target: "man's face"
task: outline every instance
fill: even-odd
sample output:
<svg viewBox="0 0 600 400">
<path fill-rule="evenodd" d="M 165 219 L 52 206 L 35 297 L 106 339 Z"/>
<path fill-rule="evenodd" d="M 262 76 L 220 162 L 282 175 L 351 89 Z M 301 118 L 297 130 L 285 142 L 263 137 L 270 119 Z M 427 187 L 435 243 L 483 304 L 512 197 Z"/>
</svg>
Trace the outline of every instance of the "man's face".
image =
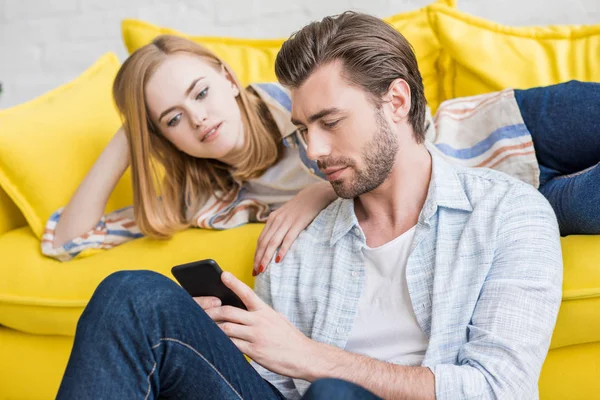
<svg viewBox="0 0 600 400">
<path fill-rule="evenodd" d="M 398 149 L 398 139 L 387 120 L 382 109 L 375 106 L 364 90 L 348 83 L 342 76 L 342 66 L 340 62 L 333 62 L 316 69 L 302 86 L 292 91 L 292 120 L 300 129 L 307 144 L 307 156 L 317 161 L 320 168 L 332 185 L 338 196 L 344 198 L 353 198 L 373 190 L 383 183 L 391 172 Z"/>
</svg>

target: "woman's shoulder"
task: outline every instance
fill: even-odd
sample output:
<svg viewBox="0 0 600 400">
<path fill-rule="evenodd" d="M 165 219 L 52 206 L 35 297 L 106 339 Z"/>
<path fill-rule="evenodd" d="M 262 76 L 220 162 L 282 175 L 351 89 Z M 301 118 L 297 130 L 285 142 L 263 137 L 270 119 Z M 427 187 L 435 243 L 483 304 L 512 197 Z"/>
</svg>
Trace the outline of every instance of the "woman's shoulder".
<svg viewBox="0 0 600 400">
<path fill-rule="evenodd" d="M 277 82 L 268 82 L 264 83 L 256 83 L 249 85 L 267 104 L 273 102 L 287 111 L 288 113 L 291 112 L 291 99 L 289 90 L 288 90 Z"/>
<path fill-rule="evenodd" d="M 248 86 L 247 90 L 253 90 L 261 99 L 266 105 L 281 134 L 282 138 L 286 138 L 292 136 L 297 131 L 297 127 L 291 123 L 291 99 L 289 91 L 278 83 L 255 83 Z"/>
</svg>

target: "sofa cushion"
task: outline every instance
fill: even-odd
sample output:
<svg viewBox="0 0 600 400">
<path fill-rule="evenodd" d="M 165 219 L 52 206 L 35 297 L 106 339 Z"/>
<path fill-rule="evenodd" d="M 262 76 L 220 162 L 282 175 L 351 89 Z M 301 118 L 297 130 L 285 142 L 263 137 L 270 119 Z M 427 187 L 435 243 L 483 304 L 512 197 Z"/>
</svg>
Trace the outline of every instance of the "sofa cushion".
<svg viewBox="0 0 600 400">
<path fill-rule="evenodd" d="M 0 185 L 21 211 L 35 235 L 41 237 L 46 221 L 55 210 L 66 204 L 96 159 L 120 125 L 120 120 L 112 101 L 112 83 L 119 67 L 119 61 L 114 54 L 108 53 L 96 61 L 94 65 L 73 81 L 29 102 L 4 110 L 0 110 Z M 108 203 L 107 212 L 132 203 L 129 173 L 125 173 Z"/>
<path fill-rule="evenodd" d="M 139 20 L 127 19 L 122 22 L 122 32 L 125 45 L 130 53 L 149 43 L 157 36 L 164 34 L 171 34 L 186 37 L 201 44 L 211 50 L 228 63 L 244 85 L 257 82 L 273 82 L 277 81 L 274 71 L 274 64 L 277 53 L 285 39 L 260 40 L 224 37 L 191 36 L 167 27 L 159 27 Z M 440 54 L 441 47 L 435 36 L 429 21 L 427 7 L 413 11 L 394 15 L 384 19 L 404 35 L 414 47 L 425 88 L 426 97 L 431 108 L 434 112 L 439 103 L 439 93 L 440 89 L 436 64 Z M 454 0 L 439 0 L 435 3 L 454 6 Z"/>
<path fill-rule="evenodd" d="M 77 320 L 95 289 L 102 280 L 113 272 L 121 270 L 147 269 L 156 271 L 174 279 L 170 272 L 172 266 L 201 259 L 214 258 L 224 270 L 229 270 L 253 287 L 253 279 L 251 275 L 254 252 L 257 241 L 264 224 L 249 224 L 234 229 L 221 231 L 198 229 L 191 229 L 175 234 L 171 240 L 158 240 L 143 238 L 132 241 L 105 252 L 64 263 L 45 257 L 40 253 L 40 243 L 29 227 L 18 228 L 0 237 L 0 252 L 2 259 L 0 266 L 0 324 L 21 331 L 38 334 L 74 335 Z"/>
<path fill-rule="evenodd" d="M 432 25 L 444 52 L 440 66 L 443 89 L 442 100 L 502 90 L 506 88 L 526 88 L 554 84 L 571 80 L 592 81 L 600 81 L 600 25 L 590 26 L 551 26 L 529 27 L 508 27 L 466 14 L 455 9 L 438 5 L 429 8 Z"/>
<path fill-rule="evenodd" d="M 0 235 L 18 227 L 24 226 L 26 222 L 22 214 L 16 205 L 8 196 L 4 190 L 0 186 Z"/>
<path fill-rule="evenodd" d="M 96 287 L 104 277 L 117 270 L 132 269 L 150 269 L 171 277 L 170 268 L 174 265 L 206 258 L 214 258 L 224 269 L 232 272 L 249 285 L 254 286 L 251 271 L 255 246 L 264 224 L 249 224 L 231 230 L 219 231 L 191 229 L 175 234 L 172 240 L 161 241 L 144 238 L 133 241 L 94 256 L 63 263 L 41 256 L 39 249 L 39 241 L 27 226 L 0 236 L 0 252 L 3 256 L 3 261 L 0 265 L 0 324 L 24 332 L 43 334 L 73 335 L 77 320 Z M 597 252 L 600 247 L 600 236 L 570 236 L 562 239 L 565 267 L 563 301 L 551 347 L 556 348 L 576 344 L 600 341 L 600 261 Z"/>
</svg>

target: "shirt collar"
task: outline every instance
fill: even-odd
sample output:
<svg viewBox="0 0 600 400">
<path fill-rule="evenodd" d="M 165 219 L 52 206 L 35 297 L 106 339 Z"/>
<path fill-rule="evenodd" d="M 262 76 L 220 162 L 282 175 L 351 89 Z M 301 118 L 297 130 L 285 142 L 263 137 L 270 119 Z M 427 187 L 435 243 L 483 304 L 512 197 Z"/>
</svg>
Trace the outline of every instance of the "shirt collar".
<svg viewBox="0 0 600 400">
<path fill-rule="evenodd" d="M 457 174 L 456 167 L 444 159 L 442 153 L 432 144 L 426 141 L 425 145 L 432 158 L 432 172 L 427 195 L 426 200 L 419 216 L 419 223 L 423 223 L 427 224 L 429 219 L 436 214 L 439 207 L 442 207 L 469 212 L 473 210 L 470 202 L 464 190 L 461 182 Z M 331 233 L 330 244 L 333 247 L 341 237 L 345 235 L 352 229 L 359 226 L 354 210 L 354 199 L 339 199 L 336 203 L 337 208 L 334 212 L 335 219 Z M 363 241 L 365 240 L 360 229 L 355 232 Z"/>
</svg>

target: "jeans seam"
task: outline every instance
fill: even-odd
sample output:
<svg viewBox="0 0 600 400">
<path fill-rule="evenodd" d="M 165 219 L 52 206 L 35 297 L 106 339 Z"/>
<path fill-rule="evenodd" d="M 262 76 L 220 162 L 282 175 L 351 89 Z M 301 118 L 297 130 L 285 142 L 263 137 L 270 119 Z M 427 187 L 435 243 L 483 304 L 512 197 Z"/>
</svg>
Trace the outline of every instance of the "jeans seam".
<svg viewBox="0 0 600 400">
<path fill-rule="evenodd" d="M 150 379 L 154 372 L 156 368 L 157 364 L 155 362 L 151 371 L 148 375 L 147 377 L 148 385 L 148 389 L 145 397 L 144 400 L 147 400 L 151 392 L 151 384 Z"/>
<path fill-rule="evenodd" d="M 233 386 L 210 361 L 203 356 L 200 352 L 190 345 L 177 339 L 171 338 L 160 338 L 161 343 L 155 344 L 157 345 L 152 346 L 152 351 L 153 350 L 160 346 L 164 342 L 172 342 L 183 346 L 187 348 L 193 352 L 208 364 L 213 370 L 227 385 L 235 394 L 239 399 L 243 400 L 243 398 Z"/>
</svg>

